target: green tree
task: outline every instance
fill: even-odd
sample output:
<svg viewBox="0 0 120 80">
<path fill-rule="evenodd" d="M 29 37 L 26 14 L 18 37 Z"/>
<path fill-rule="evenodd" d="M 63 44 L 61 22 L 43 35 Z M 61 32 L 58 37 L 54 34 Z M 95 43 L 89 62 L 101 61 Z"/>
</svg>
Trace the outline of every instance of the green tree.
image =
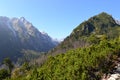
<svg viewBox="0 0 120 80">
<path fill-rule="evenodd" d="M 29 63 L 28 62 L 24 62 L 21 68 L 21 69 L 29 71 L 30 69 Z"/>
<path fill-rule="evenodd" d="M 2 80 L 10 76 L 7 70 L 5 69 L 1 69 L 0 72 L 0 80 Z"/>
<path fill-rule="evenodd" d="M 9 58 L 5 58 L 3 61 L 3 65 L 4 63 L 7 67 L 8 65 L 9 70 L 10 74 L 11 72 L 14 67 L 14 65 L 13 65 L 11 60 Z"/>
</svg>

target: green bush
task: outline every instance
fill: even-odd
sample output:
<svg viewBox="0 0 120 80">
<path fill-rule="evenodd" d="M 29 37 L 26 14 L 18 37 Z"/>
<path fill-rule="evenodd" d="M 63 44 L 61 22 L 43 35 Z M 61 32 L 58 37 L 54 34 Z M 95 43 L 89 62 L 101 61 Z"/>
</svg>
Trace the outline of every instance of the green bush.
<svg viewBox="0 0 120 80">
<path fill-rule="evenodd" d="M 6 78 L 10 77 L 10 76 L 7 70 L 3 69 L 1 69 L 0 72 L 0 80 L 2 80 Z"/>
</svg>

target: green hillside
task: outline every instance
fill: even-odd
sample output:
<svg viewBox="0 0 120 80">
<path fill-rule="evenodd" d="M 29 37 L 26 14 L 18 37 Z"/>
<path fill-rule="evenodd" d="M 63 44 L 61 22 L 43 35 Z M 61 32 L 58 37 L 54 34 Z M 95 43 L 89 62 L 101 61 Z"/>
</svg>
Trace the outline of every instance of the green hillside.
<svg viewBox="0 0 120 80">
<path fill-rule="evenodd" d="M 101 76 L 105 73 L 110 73 L 112 68 L 114 67 L 114 60 L 116 60 L 119 56 L 120 58 L 120 48 L 119 43 L 120 45 L 120 40 L 112 40 L 110 41 L 101 41 L 99 45 L 93 45 L 89 47 L 85 48 L 80 48 L 75 50 L 71 50 L 65 53 L 66 54 L 61 54 L 54 57 L 50 57 L 47 61 L 42 67 L 38 69 L 39 75 L 38 73 L 38 78 L 45 80 L 100 80 Z"/>
<path fill-rule="evenodd" d="M 65 39 L 62 43 L 50 52 L 52 56 L 53 55 L 60 53 L 63 53 L 67 51 L 68 50 L 81 47 L 86 47 L 92 44 L 95 44 L 99 42 L 99 39 L 107 38 L 109 39 L 113 39 L 119 36 L 120 34 L 120 25 L 116 24 L 116 23 L 112 16 L 104 12 L 103 12 L 99 14 L 93 17 L 92 17 L 86 21 L 85 21 L 76 27 L 68 37 L 66 38 Z"/>
<path fill-rule="evenodd" d="M 96 45 L 92 45 L 88 47 L 84 48 L 80 48 L 73 50 L 68 51 L 64 54 L 60 54 L 54 57 L 50 56 L 48 60 L 40 67 L 36 68 L 32 68 L 30 71 L 26 71 L 26 73 L 25 73 L 20 77 L 15 78 L 15 75 L 14 75 L 12 80 L 46 80 L 100 80 L 103 75 L 103 74 L 107 73 L 111 73 L 112 72 L 115 65 L 115 61 L 120 57 L 120 38 L 116 38 L 118 39 L 110 40 L 110 41 L 108 40 L 100 41 L 100 43 Z"/>
</svg>

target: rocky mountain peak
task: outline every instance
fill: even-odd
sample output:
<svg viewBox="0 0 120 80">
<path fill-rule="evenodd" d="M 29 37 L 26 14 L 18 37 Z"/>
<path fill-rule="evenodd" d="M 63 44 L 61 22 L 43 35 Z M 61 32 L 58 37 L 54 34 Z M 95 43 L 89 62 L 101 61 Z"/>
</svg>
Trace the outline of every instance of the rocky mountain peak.
<svg viewBox="0 0 120 80">
<path fill-rule="evenodd" d="M 1 60 L 1 59 L 6 57 L 9 56 L 13 60 L 21 56 L 22 56 L 21 51 L 21 50 L 25 49 L 26 50 L 32 50 L 42 52 L 46 52 L 53 48 L 57 45 L 56 41 L 53 41 L 51 37 L 48 35 L 43 34 L 28 21 L 23 17 L 19 18 L 13 18 L 9 19 L 11 18 L 1 16 L 0 19 L 0 42 L 1 40 L 0 45 L 1 43 L 0 48 L 0 62 Z"/>
<path fill-rule="evenodd" d="M 24 17 L 20 17 L 20 19 L 23 23 L 26 19 Z"/>
<path fill-rule="evenodd" d="M 109 27 L 115 27 L 116 23 L 113 17 L 110 15 L 104 12 L 103 12 L 99 14 L 90 18 L 86 21 L 85 21 L 79 25 L 78 26 L 78 27 L 74 29 L 72 33 L 76 33 L 80 35 L 90 35 L 92 33 L 101 33 L 101 35 L 104 31 L 105 30 Z"/>
<path fill-rule="evenodd" d="M 69 36 L 65 38 L 63 42 L 57 46 L 56 50 L 55 50 L 51 53 L 54 54 L 66 52 L 66 51 L 74 48 L 83 47 L 89 46 L 92 42 L 92 41 L 88 41 L 91 39 L 95 40 L 93 39 L 96 38 L 94 39 L 100 38 L 105 36 L 110 39 L 113 38 L 118 37 L 120 33 L 120 26 L 117 24 L 116 23 L 114 18 L 110 15 L 104 12 L 103 12 L 99 14 L 94 16 L 83 22 L 78 25 L 72 32 Z M 93 41 L 93 43 L 94 42 L 96 41 Z"/>
</svg>

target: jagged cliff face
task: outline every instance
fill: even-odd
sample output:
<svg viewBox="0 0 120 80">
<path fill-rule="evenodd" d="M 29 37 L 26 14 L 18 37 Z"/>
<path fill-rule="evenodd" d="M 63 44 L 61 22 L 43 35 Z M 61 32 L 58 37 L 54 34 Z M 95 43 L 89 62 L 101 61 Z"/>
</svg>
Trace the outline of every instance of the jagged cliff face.
<svg viewBox="0 0 120 80">
<path fill-rule="evenodd" d="M 21 56 L 22 56 L 21 50 L 23 49 L 32 50 L 43 52 L 46 52 L 55 47 L 58 43 L 55 41 L 50 37 L 46 34 L 41 32 L 37 29 L 29 22 L 23 17 L 19 18 L 21 19 L 15 18 L 13 18 L 11 19 L 7 17 L 0 17 L 0 60 L 2 60 L 2 58 L 8 57 L 12 57 L 10 58 L 15 59 Z"/>
</svg>

